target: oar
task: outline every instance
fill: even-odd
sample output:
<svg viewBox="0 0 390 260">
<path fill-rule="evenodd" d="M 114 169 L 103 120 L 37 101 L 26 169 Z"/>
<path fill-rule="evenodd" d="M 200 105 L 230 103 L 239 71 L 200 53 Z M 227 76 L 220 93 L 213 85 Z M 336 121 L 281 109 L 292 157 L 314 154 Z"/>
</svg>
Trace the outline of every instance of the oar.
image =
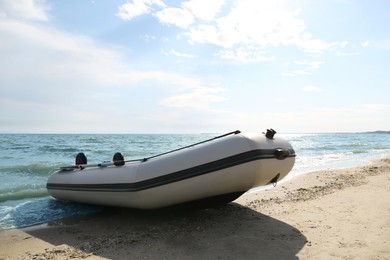
<svg viewBox="0 0 390 260">
<path fill-rule="evenodd" d="M 114 165 L 114 162 L 101 162 L 103 163 L 93 164 L 85 164 L 77 165 L 65 166 L 59 168 L 62 170 L 66 170 L 81 169 L 95 167 L 106 167 L 112 165 Z"/>
</svg>

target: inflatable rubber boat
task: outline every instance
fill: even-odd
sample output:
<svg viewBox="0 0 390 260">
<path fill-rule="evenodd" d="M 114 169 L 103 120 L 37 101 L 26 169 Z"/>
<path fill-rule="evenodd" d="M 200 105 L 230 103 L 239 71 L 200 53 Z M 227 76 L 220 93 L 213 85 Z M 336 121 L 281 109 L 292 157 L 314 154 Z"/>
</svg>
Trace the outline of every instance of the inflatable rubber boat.
<svg viewBox="0 0 390 260">
<path fill-rule="evenodd" d="M 255 187 L 275 183 L 285 177 L 293 167 L 295 160 L 295 151 L 287 141 L 275 135 L 275 130 L 268 129 L 266 133 L 251 135 L 246 135 L 237 130 L 205 141 L 161 154 L 142 159 L 125 161 L 121 153 L 116 153 L 112 162 L 105 162 L 97 164 L 88 164 L 85 156 L 81 152 L 76 158 L 76 165 L 62 167 L 50 176 L 47 183 L 47 189 L 50 195 L 59 200 L 64 200 L 90 204 L 147 209 L 159 208 L 184 203 L 199 201 L 216 201 L 226 203 L 234 200 L 247 191 Z"/>
</svg>

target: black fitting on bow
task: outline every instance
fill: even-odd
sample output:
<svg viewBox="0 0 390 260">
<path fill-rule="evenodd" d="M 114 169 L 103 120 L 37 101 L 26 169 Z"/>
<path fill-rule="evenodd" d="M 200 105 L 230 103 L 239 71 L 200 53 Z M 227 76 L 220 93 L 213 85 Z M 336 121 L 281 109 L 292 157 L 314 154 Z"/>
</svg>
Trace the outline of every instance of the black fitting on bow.
<svg viewBox="0 0 390 260">
<path fill-rule="evenodd" d="M 277 133 L 276 131 L 271 128 L 272 129 L 267 129 L 267 131 L 265 135 L 268 139 L 273 139 L 275 134 Z"/>
</svg>

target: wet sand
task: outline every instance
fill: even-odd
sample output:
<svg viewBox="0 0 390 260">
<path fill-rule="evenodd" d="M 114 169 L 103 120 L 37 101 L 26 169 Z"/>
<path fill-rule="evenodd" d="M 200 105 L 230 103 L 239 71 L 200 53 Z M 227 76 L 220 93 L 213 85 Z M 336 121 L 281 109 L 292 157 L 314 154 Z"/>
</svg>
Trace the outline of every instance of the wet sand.
<svg viewBox="0 0 390 260">
<path fill-rule="evenodd" d="M 233 203 L 218 207 L 205 209 L 190 209 L 178 208 L 153 211 L 107 208 L 101 214 L 67 219 L 33 227 L 0 231 L 0 259 L 69 259 L 74 258 L 97 259 L 161 259 L 390 259 L 390 158 L 386 158 L 362 167 L 314 172 L 294 177 L 282 182 L 276 186 L 245 194 Z"/>
</svg>

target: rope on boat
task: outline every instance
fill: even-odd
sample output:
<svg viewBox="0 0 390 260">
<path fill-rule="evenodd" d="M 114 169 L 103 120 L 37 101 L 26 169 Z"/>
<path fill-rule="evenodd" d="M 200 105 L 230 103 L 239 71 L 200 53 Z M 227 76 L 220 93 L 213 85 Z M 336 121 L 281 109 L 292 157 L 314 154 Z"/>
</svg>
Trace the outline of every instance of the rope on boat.
<svg viewBox="0 0 390 260">
<path fill-rule="evenodd" d="M 228 136 L 229 135 L 242 133 L 241 132 L 240 130 L 236 130 L 213 138 L 206 140 L 193 144 L 183 147 L 173 150 L 156 155 L 142 159 L 140 160 L 143 162 L 144 162 L 150 159 L 164 155 L 175 152 L 181 150 L 189 148 L 197 145 L 212 141 L 216 139 L 217 139 Z M 134 161 L 140 161 L 138 160 L 131 160 Z"/>
</svg>

